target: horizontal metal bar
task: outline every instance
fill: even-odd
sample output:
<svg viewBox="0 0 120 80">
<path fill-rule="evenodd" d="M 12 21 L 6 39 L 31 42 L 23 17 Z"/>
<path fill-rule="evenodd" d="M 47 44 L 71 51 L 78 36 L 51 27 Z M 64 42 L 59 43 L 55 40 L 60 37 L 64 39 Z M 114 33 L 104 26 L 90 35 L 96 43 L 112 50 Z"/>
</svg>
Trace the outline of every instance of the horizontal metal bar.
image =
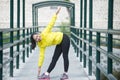
<svg viewBox="0 0 120 80">
<path fill-rule="evenodd" d="M 0 47 L 0 50 L 2 50 L 13 46 L 23 41 L 24 40 L 25 40 L 31 36 L 26 36 L 28 37 L 22 38 L 19 40 L 14 41 L 14 43 L 10 43 L 3 45 L 3 48 Z"/>
<path fill-rule="evenodd" d="M 70 28 L 79 29 L 79 27 L 74 26 L 70 26 Z"/>
<path fill-rule="evenodd" d="M 12 57 L 15 58 L 19 55 L 20 55 L 20 52 L 16 51 L 14 56 Z"/>
<path fill-rule="evenodd" d="M 68 7 L 74 6 L 74 3 L 70 3 L 69 1 L 69 3 L 64 1 L 45 1 L 43 2 L 35 3 L 34 2 L 33 7 L 41 8 L 39 7 L 51 6 L 51 5 L 54 6 L 52 5 L 56 6 L 60 5 L 61 6 L 70 6 Z"/>
<path fill-rule="evenodd" d="M 5 55 L 9 54 L 10 53 L 9 49 L 8 51 L 3 53 Z"/>
<path fill-rule="evenodd" d="M 99 68 L 102 73 L 110 80 L 118 80 L 111 74 L 107 74 L 107 71 L 102 67 L 101 66 L 98 62 L 97 65 L 95 61 L 92 57 L 93 56 L 89 57 L 89 58 L 96 67 Z"/>
<path fill-rule="evenodd" d="M 108 54 L 108 57 L 115 60 L 115 61 L 120 62 L 120 57 L 115 55 L 114 54 L 113 52 L 112 54 Z"/>
<path fill-rule="evenodd" d="M 16 51 L 14 56 L 12 57 L 15 58 L 19 55 L 20 55 L 21 52 L 25 51 L 27 47 L 28 47 L 30 46 L 26 46 L 26 47 L 21 49 L 18 53 L 18 51 Z"/>
<path fill-rule="evenodd" d="M 88 59 L 92 61 L 92 62 L 96 67 L 96 63 L 92 56 L 88 56 L 90 57 Z"/>
<path fill-rule="evenodd" d="M 117 80 L 112 74 L 108 74 L 108 79 L 111 80 Z"/>
<path fill-rule="evenodd" d="M 12 43 L 8 43 L 8 44 L 3 45 L 2 51 L 3 50 L 7 48 L 12 47 L 14 45 Z"/>
<path fill-rule="evenodd" d="M 112 29 L 114 30 L 110 29 L 112 30 L 104 29 L 97 29 L 93 28 L 95 29 L 84 28 L 80 28 L 71 26 L 71 28 L 77 29 L 90 31 L 95 32 L 97 32 L 109 34 L 120 35 L 120 30 L 118 30 Z"/>
<path fill-rule="evenodd" d="M 96 50 L 100 51 L 100 52 L 105 54 L 106 55 L 107 55 L 107 51 L 99 47 L 96 47 Z"/>
<path fill-rule="evenodd" d="M 107 71 L 99 64 L 101 63 L 97 63 L 96 65 L 97 69 L 98 67 L 100 71 L 107 77 Z"/>
<path fill-rule="evenodd" d="M 88 57 L 88 55 L 87 51 L 82 51 L 84 52 L 82 53 Z"/>
<path fill-rule="evenodd" d="M 23 28 L 15 28 L 11 29 L 11 28 L 0 29 L 0 33 L 1 32 L 5 33 L 13 31 L 24 30 L 34 28 L 40 28 L 37 26 L 33 27 L 29 27 Z"/>
<path fill-rule="evenodd" d="M 13 50 L 14 54 L 16 54 L 23 51 L 24 50 L 26 49 L 22 49 L 18 52 L 19 51 L 14 51 Z M 5 52 L 2 54 L 9 54 L 11 52 Z M 31 44 L 28 44 L 25 48 L 29 47 Z"/>
<path fill-rule="evenodd" d="M 114 47 L 120 47 L 120 44 L 113 44 Z M 79 38 L 77 35 L 72 32 L 70 33 L 72 34 L 77 38 Z M 101 44 L 108 44 L 104 41 L 101 41 Z M 120 41 L 120 39 L 113 38 L 113 40 L 117 40 Z M 108 37 L 101 36 L 101 38 L 106 38 Z M 96 42 L 96 40 L 93 40 L 93 42 Z M 92 35 L 95 36 L 97 35 Z M 88 34 L 87 33 L 87 35 L 88 35 Z M 86 40 L 87 40 L 87 39 L 86 38 Z"/>
<path fill-rule="evenodd" d="M 8 60 L 4 62 L 3 65 L 4 66 L 9 63 L 15 58 L 13 57 L 14 58 L 10 57 L 11 58 L 7 59 Z M 16 51 L 14 51 L 14 54 L 19 53 Z"/>
<path fill-rule="evenodd" d="M 13 59 L 11 56 L 8 60 L 7 58 L 7 61 L 4 62 L 3 65 L 4 66 L 14 60 Z"/>
<path fill-rule="evenodd" d="M 78 40 L 79 38 L 75 33 L 71 32 L 72 36 L 73 34 L 75 38 L 76 37 Z"/>
<path fill-rule="evenodd" d="M 89 43 L 89 47 L 90 46 L 96 49 L 96 47 L 93 43 Z"/>
<path fill-rule="evenodd" d="M 75 36 L 77 39 L 81 40 L 86 43 L 92 47 L 94 47 L 94 48 L 102 53 L 103 53 L 110 58 L 118 62 L 120 62 L 120 58 L 118 56 L 112 55 L 116 53 L 108 54 L 106 53 L 109 53 L 105 50 L 99 47 L 96 47 L 93 43 L 89 43 L 89 42 L 90 41 L 86 40 L 80 38 L 72 32 L 70 33 Z M 74 41 L 74 43 L 75 43 L 75 42 Z M 76 45 L 77 47 L 77 44 Z"/>
<path fill-rule="evenodd" d="M 7 33 L 7 32 L 16 31 L 23 29 L 24 28 L 13 28 L 15 29 L 8 28 L 4 28 L 6 29 L 1 29 L 1 31 L 0 32 Z"/>
<path fill-rule="evenodd" d="M 95 32 L 97 32 L 109 34 L 120 35 L 120 30 L 116 30 L 112 29 L 114 30 L 102 29 L 94 29 L 84 28 L 80 28 L 81 30 L 85 30 Z"/>
<path fill-rule="evenodd" d="M 80 48 L 79 45 L 76 44 L 73 39 L 71 39 L 76 47 L 77 48 L 81 51 L 84 53 L 82 54 L 86 54 L 84 55 L 88 56 L 87 51 L 84 51 L 83 48 Z"/>
<path fill-rule="evenodd" d="M 71 37 L 72 42 L 77 46 L 77 45 L 73 39 Z"/>
<path fill-rule="evenodd" d="M 109 38 L 106 36 L 102 36 L 101 34 L 101 38 Z M 113 38 L 113 40 L 117 40 L 120 41 L 120 39 L 116 38 Z M 97 35 L 93 34 L 92 36 L 95 37 Z M 85 34 L 88 36 L 89 36 L 89 34 Z M 95 40 L 94 39 L 94 41 L 95 41 Z"/>
<path fill-rule="evenodd" d="M 114 34 L 119 35 L 120 34 L 120 30 L 108 30 L 109 35 L 110 34 Z"/>
<path fill-rule="evenodd" d="M 14 54 L 13 58 L 10 57 L 8 60 L 3 63 L 3 67 L 4 66 L 14 59 L 15 58 L 17 58 L 15 57 L 21 53 L 21 52 L 25 51 L 27 47 L 28 47 L 30 46 L 26 46 L 26 47 L 21 49 L 19 52 L 15 51 L 14 52 L 15 56 Z"/>
<path fill-rule="evenodd" d="M 105 50 L 99 47 L 94 46 L 91 42 L 89 45 L 93 47 L 97 50 L 101 52 L 102 53 L 103 53 L 110 58 L 118 62 L 120 62 L 120 58 L 118 56 L 114 55 L 116 53 L 107 54 L 109 53 Z"/>
<path fill-rule="evenodd" d="M 107 74 L 107 71 L 102 67 L 101 66 L 98 62 L 96 65 L 98 69 L 99 68 L 102 73 L 110 80 L 118 80 L 111 74 Z"/>
<path fill-rule="evenodd" d="M 116 53 L 107 54 L 109 53 L 105 50 L 99 47 L 95 48 L 102 53 L 103 53 L 109 57 L 110 58 L 118 62 L 120 62 L 120 58 L 118 56 L 114 55 Z"/>
<path fill-rule="evenodd" d="M 25 39 L 30 38 L 31 35 L 29 35 L 24 37 L 27 38 Z"/>
</svg>

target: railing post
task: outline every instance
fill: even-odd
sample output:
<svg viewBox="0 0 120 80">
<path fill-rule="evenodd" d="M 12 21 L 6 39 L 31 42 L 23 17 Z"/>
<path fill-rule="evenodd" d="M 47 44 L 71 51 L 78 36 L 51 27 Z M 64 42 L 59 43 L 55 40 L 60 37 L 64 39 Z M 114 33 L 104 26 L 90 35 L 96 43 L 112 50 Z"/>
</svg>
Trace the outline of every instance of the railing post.
<svg viewBox="0 0 120 80">
<path fill-rule="evenodd" d="M 25 0 L 23 0 L 23 27 L 25 27 Z"/>
<path fill-rule="evenodd" d="M 92 9 L 93 7 L 92 6 L 93 0 L 89 0 L 89 29 L 92 29 L 92 20 L 93 22 L 92 17 Z M 92 76 L 92 61 L 89 59 L 89 63 L 88 70 L 90 71 L 88 71 L 90 76 L 91 74 Z M 89 43 L 92 43 L 92 31 L 89 31 Z M 91 57 L 92 57 L 92 48 L 89 44 L 89 58 Z"/>
<path fill-rule="evenodd" d="M 17 0 L 17 27 L 20 28 L 20 0 Z M 19 69 L 19 55 L 17 55 L 16 62 L 16 68 Z M 20 38 L 20 30 L 18 30 L 17 33 L 17 40 L 21 39 Z M 18 42 L 17 47 L 17 52 L 21 51 L 20 50 L 20 44 Z"/>
<path fill-rule="evenodd" d="M 96 64 L 100 64 L 100 51 L 98 50 L 96 50 Z M 97 37 L 96 35 L 97 40 L 96 47 L 100 47 L 100 34 L 101 33 L 97 32 Z M 100 75 L 100 69 L 99 71 L 98 67 L 96 67 L 96 80 L 101 80 Z"/>
<path fill-rule="evenodd" d="M 23 27 L 25 28 L 25 0 L 23 0 Z M 25 61 L 25 50 L 23 50 L 23 64 Z M 23 38 L 25 38 L 25 30 L 24 28 L 23 31 Z M 23 48 L 25 48 L 25 40 L 23 40 Z"/>
<path fill-rule="evenodd" d="M 77 40 L 76 42 L 77 38 L 75 36 L 74 39 L 75 43 L 77 43 Z M 75 44 L 75 53 L 77 53 L 77 48 Z M 76 36 L 76 29 L 74 27 L 74 33 Z"/>
<path fill-rule="evenodd" d="M 29 47 L 27 47 L 27 52 L 27 57 L 29 57 Z M 29 45 L 29 37 L 27 39 L 27 46 Z M 27 36 L 29 36 L 29 28 L 27 30 Z"/>
<path fill-rule="evenodd" d="M 39 31 L 39 27 L 37 27 L 37 33 Z"/>
<path fill-rule="evenodd" d="M 70 11 L 70 22 L 71 24 L 69 25 L 75 26 L 75 6 L 73 6 Z"/>
<path fill-rule="evenodd" d="M 3 63 L 3 49 L 2 51 L 3 45 L 3 34 L 4 33 L 0 32 L 0 49 L 1 47 L 0 54 L 0 80 L 3 80 L 2 75 L 3 77 L 3 65 L 2 67 Z"/>
<path fill-rule="evenodd" d="M 32 35 L 34 32 L 34 25 L 32 29 Z"/>
<path fill-rule="evenodd" d="M 36 8 L 36 22 L 35 26 L 38 26 L 38 8 Z"/>
<path fill-rule="evenodd" d="M 76 54 L 76 45 L 74 43 L 74 49 Z M 76 39 L 75 36 L 73 36 L 73 39 L 76 43 Z M 75 33 L 75 28 L 73 28 L 73 32 L 75 35 L 76 31 Z"/>
<path fill-rule="evenodd" d="M 13 29 L 14 23 L 14 0 L 10 0 L 10 28 Z M 10 61 L 10 76 L 13 77 L 13 61 L 14 60 Z M 11 46 L 10 49 L 10 58 L 13 59 L 13 46 Z M 10 43 L 13 43 L 13 31 L 11 31 L 10 34 Z"/>
<path fill-rule="evenodd" d="M 114 29 L 113 28 L 113 8 L 114 0 L 109 0 L 108 3 L 108 30 Z M 112 54 L 113 48 L 113 40 L 112 42 L 113 38 L 113 35 L 108 33 L 108 37 L 107 44 L 108 42 L 107 49 L 108 54 Z M 107 60 L 107 72 L 108 74 L 112 73 L 112 59 L 108 57 Z"/>
<path fill-rule="evenodd" d="M 76 29 L 76 34 L 79 38 L 79 29 Z M 79 48 L 77 47 L 76 46 L 77 50 L 77 57 L 79 57 Z M 76 38 L 76 42 L 79 47 L 79 40 L 80 39 Z"/>
<path fill-rule="evenodd" d="M 81 0 L 80 3 L 80 28 L 82 28 L 82 17 L 83 13 L 82 15 L 83 9 L 83 0 Z M 80 62 L 82 62 L 82 40 L 80 40 Z M 82 39 L 82 29 L 80 29 L 80 39 Z"/>
<path fill-rule="evenodd" d="M 32 26 L 35 26 L 35 16 L 34 11 L 35 13 L 34 9 L 35 11 L 34 6 L 32 3 Z"/>
<path fill-rule="evenodd" d="M 37 8 L 35 6 L 35 17 L 34 15 L 35 19 L 35 23 L 34 27 L 36 26 L 37 22 Z M 35 32 L 35 28 L 34 29 Z"/>
<path fill-rule="evenodd" d="M 37 23 L 36 22 L 35 31 L 36 32 L 37 32 L 36 25 L 37 27 Z"/>
<path fill-rule="evenodd" d="M 30 53 L 32 53 L 32 49 L 30 44 Z M 32 34 L 32 28 L 30 28 L 30 34 Z"/>
<path fill-rule="evenodd" d="M 87 0 L 84 0 L 84 28 L 86 28 L 87 15 Z M 84 59 L 84 63 L 83 64 L 85 69 L 86 67 L 86 55 L 85 54 L 83 55 Z M 83 49 L 85 53 L 86 51 L 86 43 L 84 41 L 84 48 Z M 84 30 L 84 40 L 86 40 L 86 30 Z"/>
</svg>

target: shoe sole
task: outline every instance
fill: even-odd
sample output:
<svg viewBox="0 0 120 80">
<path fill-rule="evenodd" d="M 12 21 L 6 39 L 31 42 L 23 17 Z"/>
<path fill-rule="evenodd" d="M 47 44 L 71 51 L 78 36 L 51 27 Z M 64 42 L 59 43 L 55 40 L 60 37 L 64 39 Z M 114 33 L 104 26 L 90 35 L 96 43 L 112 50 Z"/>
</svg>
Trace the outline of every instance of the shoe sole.
<svg viewBox="0 0 120 80">
<path fill-rule="evenodd" d="M 70 80 L 68 79 L 59 79 L 62 80 Z"/>
<path fill-rule="evenodd" d="M 51 80 L 49 79 L 38 79 L 41 80 Z"/>
</svg>

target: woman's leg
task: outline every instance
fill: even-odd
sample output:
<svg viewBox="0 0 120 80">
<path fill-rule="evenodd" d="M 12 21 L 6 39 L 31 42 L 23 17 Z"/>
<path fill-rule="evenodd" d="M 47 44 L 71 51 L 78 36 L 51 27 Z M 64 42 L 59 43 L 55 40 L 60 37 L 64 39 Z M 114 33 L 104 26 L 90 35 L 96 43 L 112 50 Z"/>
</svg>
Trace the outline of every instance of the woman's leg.
<svg viewBox="0 0 120 80">
<path fill-rule="evenodd" d="M 69 64 L 69 60 L 68 56 L 70 44 L 70 40 L 68 36 L 64 34 L 62 45 L 62 49 L 64 62 L 64 71 L 67 72 L 68 72 Z"/>
<path fill-rule="evenodd" d="M 62 51 L 61 44 L 56 46 L 54 54 L 51 62 L 47 71 L 49 73 L 53 70 L 56 64 L 56 63 L 58 60 L 60 56 Z"/>
<path fill-rule="evenodd" d="M 42 73 L 44 74 L 39 78 L 41 79 L 45 79 L 50 80 L 50 78 L 49 74 L 54 68 L 56 64 L 56 63 L 58 60 L 61 54 L 62 50 L 61 44 L 59 45 L 57 45 L 55 49 L 55 51 L 53 55 L 52 60 L 46 73 Z"/>
</svg>

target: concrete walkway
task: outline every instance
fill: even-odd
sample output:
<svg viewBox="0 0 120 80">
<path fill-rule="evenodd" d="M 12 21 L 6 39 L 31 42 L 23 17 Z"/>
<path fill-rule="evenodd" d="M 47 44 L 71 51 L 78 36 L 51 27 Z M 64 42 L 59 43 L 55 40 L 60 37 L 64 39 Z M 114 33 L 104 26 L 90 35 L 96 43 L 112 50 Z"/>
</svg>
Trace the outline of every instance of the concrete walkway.
<svg viewBox="0 0 120 80">
<path fill-rule="evenodd" d="M 25 63 L 21 66 L 19 70 L 15 70 L 14 75 L 14 77 L 9 79 L 10 80 L 37 80 L 37 67 L 38 69 L 37 64 L 38 60 L 39 50 L 37 47 L 30 56 L 31 57 L 27 59 L 26 62 L 27 63 Z M 79 60 L 77 59 L 73 50 L 73 49 L 72 45 L 70 48 L 69 55 L 70 63 L 68 75 L 69 75 L 69 80 L 89 80 L 89 79 L 85 72 L 84 71 L 84 70 L 80 64 Z M 54 69 L 51 73 L 50 76 L 51 76 L 51 80 L 60 80 L 61 75 L 63 72 L 63 60 L 62 56 L 61 56 L 58 61 L 55 68 Z M 54 50 L 55 46 L 51 46 L 53 47 L 48 47 L 46 50 L 45 59 L 42 69 L 41 73 L 45 72 L 47 69 L 49 65 L 52 58 L 52 57 Z"/>
</svg>

